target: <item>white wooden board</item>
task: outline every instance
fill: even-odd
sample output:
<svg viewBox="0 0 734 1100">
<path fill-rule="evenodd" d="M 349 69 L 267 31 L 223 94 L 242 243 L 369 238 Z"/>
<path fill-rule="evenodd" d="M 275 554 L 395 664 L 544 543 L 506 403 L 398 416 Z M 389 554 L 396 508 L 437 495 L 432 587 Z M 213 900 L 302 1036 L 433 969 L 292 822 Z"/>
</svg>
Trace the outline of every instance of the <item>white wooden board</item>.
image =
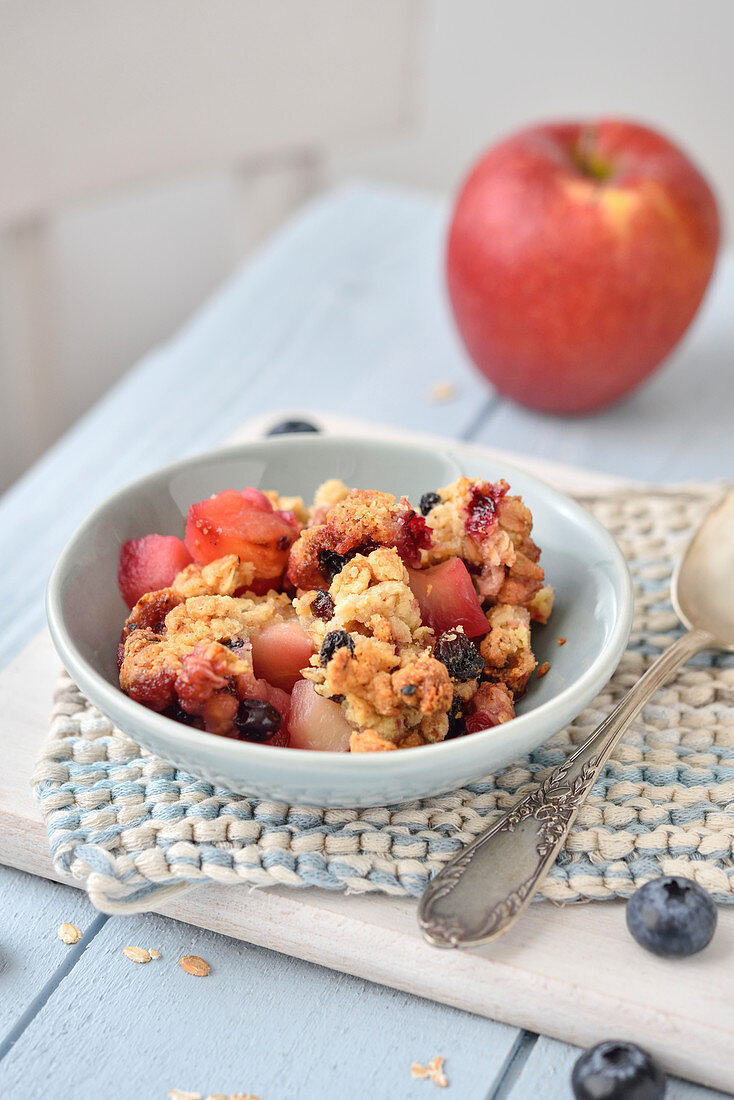
<svg viewBox="0 0 734 1100">
<path fill-rule="evenodd" d="M 600 903 L 562 908 L 539 902 L 502 941 L 470 952 L 441 951 L 426 944 L 417 930 L 414 901 L 368 896 L 348 896 L 316 890 L 289 891 L 205 886 L 188 891 L 155 910 L 178 919 L 418 995 L 583 1046 L 611 1037 L 633 1039 L 658 1056 L 669 1072 L 734 1093 L 734 909 L 722 909 L 715 941 L 703 954 L 688 960 L 667 963 L 643 952 L 625 932 L 623 903 Z M 0 709 L 5 730 L 5 767 L 0 777 L 0 862 L 47 878 L 61 880 L 51 865 L 43 822 L 29 784 L 35 758 L 46 730 L 58 660 L 44 631 L 0 676 Z M 544 464 L 540 471 L 563 487 L 581 491 L 600 486 L 596 476 Z M 254 422 L 246 434 L 255 434 L 261 423 Z"/>
</svg>

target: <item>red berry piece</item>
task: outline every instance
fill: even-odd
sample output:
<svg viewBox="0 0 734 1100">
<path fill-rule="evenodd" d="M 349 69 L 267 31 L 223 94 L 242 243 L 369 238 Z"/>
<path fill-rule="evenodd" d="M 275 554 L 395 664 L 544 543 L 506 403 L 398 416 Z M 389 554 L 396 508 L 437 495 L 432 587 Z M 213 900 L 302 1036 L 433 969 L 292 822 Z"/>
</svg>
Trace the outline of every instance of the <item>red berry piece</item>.
<svg viewBox="0 0 734 1100">
<path fill-rule="evenodd" d="M 410 566 L 418 566 L 420 562 L 420 550 L 430 548 L 432 541 L 432 533 L 423 516 L 411 509 L 401 517 L 396 544 L 398 552 L 405 563 Z"/>
<path fill-rule="evenodd" d="M 498 503 L 507 493 L 510 487 L 505 480 L 500 480 L 486 490 L 475 485 L 471 491 L 470 501 L 467 506 L 468 517 L 466 524 L 466 530 L 468 534 L 478 539 L 490 532 L 496 521 Z"/>
</svg>

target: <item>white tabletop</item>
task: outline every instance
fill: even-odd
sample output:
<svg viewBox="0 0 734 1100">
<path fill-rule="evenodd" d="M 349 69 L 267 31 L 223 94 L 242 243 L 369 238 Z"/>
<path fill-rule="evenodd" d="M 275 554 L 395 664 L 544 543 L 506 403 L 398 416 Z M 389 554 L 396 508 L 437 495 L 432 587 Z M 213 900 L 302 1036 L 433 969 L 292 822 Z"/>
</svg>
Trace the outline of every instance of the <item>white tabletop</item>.
<svg viewBox="0 0 734 1100">
<path fill-rule="evenodd" d="M 734 477 L 734 424 L 731 375 L 734 368 L 734 257 L 724 257 L 696 325 L 665 368 L 627 402 L 594 417 L 563 419 L 532 414 L 498 397 L 472 369 L 453 331 L 441 280 L 445 204 L 423 196 L 361 186 L 339 192 L 310 206 L 251 260 L 177 336 L 142 362 L 0 500 L 0 662 L 7 663 L 42 625 L 44 580 L 63 542 L 91 507 L 118 486 L 167 461 L 217 445 L 246 418 L 275 409 L 319 409 L 482 442 L 492 446 L 650 481 Z M 410 1080 L 409 1063 L 443 1053 L 461 1100 L 569 1097 L 568 1073 L 577 1052 L 570 1047 L 444 1007 L 156 917 L 104 918 L 76 891 L 5 869 L 0 872 L 0 1093 L 27 1098 L 62 1095 L 60 1083 L 78 1100 L 161 1098 L 169 1087 L 211 1092 L 252 1091 L 263 1099 L 425 1096 L 436 1086 Z M 184 1001 L 149 997 L 133 966 L 119 967 L 120 947 L 141 942 L 211 957 L 228 980 Z M 59 944 L 54 928 L 67 919 L 92 932 L 75 949 Z M 711 1100 L 715 1093 L 674 1081 L 666 1094 L 674 1100 Z M 452 382 L 455 396 L 443 403 L 431 399 L 432 384 Z"/>
</svg>

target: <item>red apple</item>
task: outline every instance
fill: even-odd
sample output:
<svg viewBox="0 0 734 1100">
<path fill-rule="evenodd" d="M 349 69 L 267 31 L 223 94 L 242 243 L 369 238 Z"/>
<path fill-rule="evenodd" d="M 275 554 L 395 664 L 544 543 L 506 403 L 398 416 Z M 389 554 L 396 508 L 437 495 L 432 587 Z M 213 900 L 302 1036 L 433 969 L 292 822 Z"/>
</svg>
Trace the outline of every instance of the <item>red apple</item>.
<svg viewBox="0 0 734 1100">
<path fill-rule="evenodd" d="M 685 154 L 662 135 L 635 123 L 613 119 L 592 123 L 548 124 L 524 130 L 495 145 L 479 160 L 462 187 L 453 214 L 447 250 L 448 288 L 459 331 L 473 360 L 500 392 L 525 405 L 554 413 L 584 413 L 619 399 L 652 372 L 677 343 L 693 319 L 712 273 L 719 241 L 717 201 L 705 179 Z"/>
</svg>

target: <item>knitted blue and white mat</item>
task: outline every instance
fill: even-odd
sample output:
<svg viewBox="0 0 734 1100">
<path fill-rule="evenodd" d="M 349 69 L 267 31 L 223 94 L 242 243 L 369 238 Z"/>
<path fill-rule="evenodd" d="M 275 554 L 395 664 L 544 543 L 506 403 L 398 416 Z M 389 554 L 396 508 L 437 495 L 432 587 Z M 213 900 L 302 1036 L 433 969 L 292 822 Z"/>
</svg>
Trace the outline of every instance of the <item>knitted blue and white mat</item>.
<svg viewBox="0 0 734 1100">
<path fill-rule="evenodd" d="M 612 681 L 576 721 L 535 752 L 495 775 L 450 794 L 394 807 L 362 810 L 319 809 L 243 797 L 194 777 L 145 752 L 94 708 L 65 674 L 59 679 L 51 728 L 34 776 L 56 869 L 84 880 L 93 903 L 106 912 L 139 911 L 194 883 L 272 885 L 418 896 L 447 860 L 560 762 L 599 722 L 680 630 L 669 600 L 669 576 L 692 531 L 723 492 L 721 484 L 663 491 L 613 492 L 580 499 L 614 534 L 630 563 L 636 590 L 636 614 L 629 646 Z M 686 666 L 643 712 L 599 778 L 543 888 L 541 895 L 559 903 L 628 896 L 643 882 L 662 873 L 678 873 L 696 880 L 722 902 L 734 902 L 734 657 L 703 654 Z"/>
</svg>

